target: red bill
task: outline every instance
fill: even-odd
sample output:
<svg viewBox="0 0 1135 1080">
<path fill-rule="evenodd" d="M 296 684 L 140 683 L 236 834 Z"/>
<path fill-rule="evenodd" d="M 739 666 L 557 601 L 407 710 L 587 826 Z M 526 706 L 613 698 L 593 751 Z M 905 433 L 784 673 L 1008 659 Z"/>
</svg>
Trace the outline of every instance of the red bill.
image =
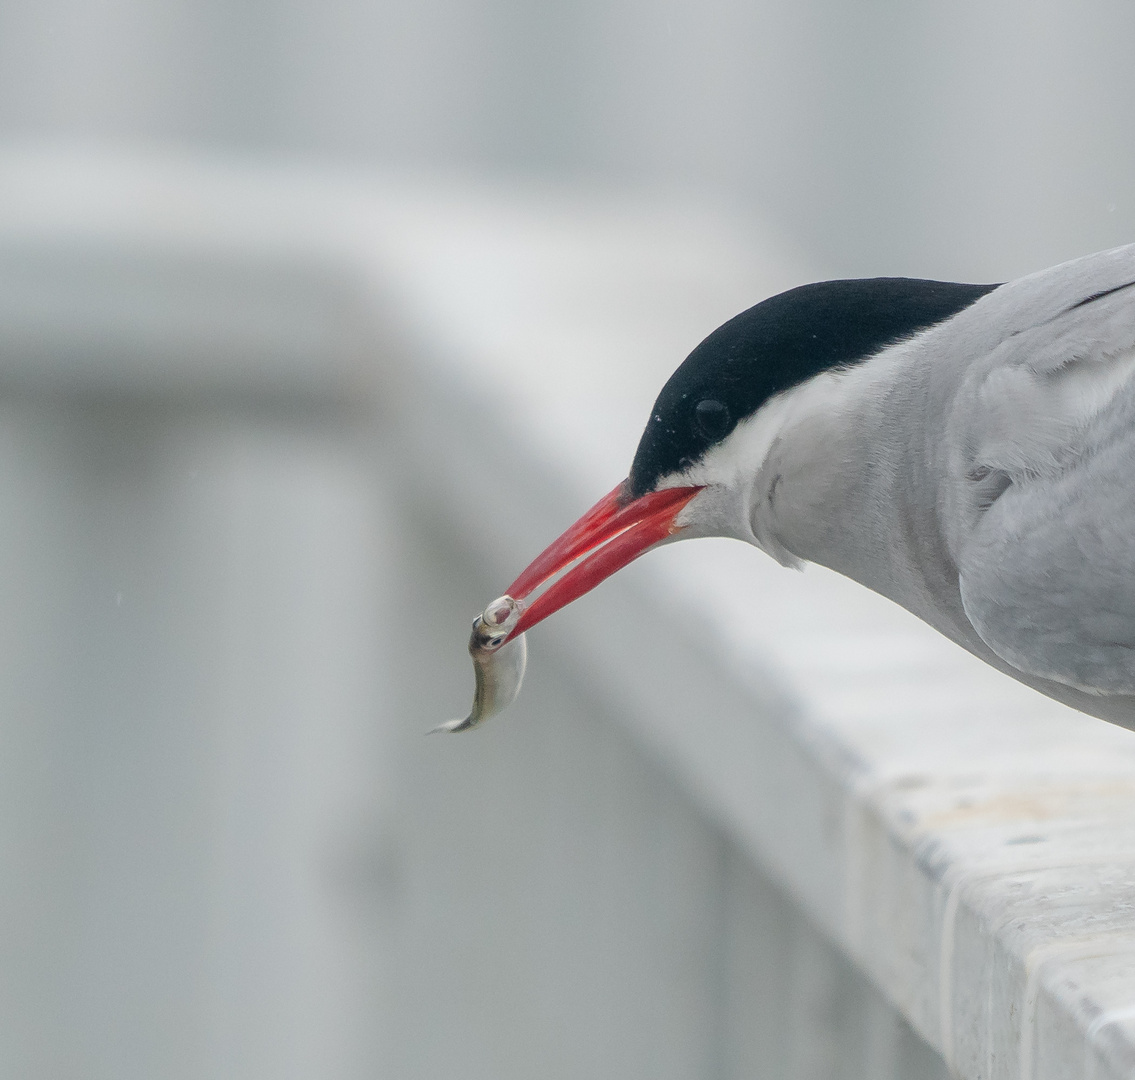
<svg viewBox="0 0 1135 1080">
<path fill-rule="evenodd" d="M 625 480 L 594 506 L 541 553 L 519 576 L 508 589 L 508 595 L 520 602 L 522 613 L 510 637 L 522 633 L 587 592 L 651 548 L 680 531 L 675 519 L 702 487 L 680 487 L 651 492 L 637 498 L 628 497 Z M 538 587 L 551 580 L 551 584 L 532 599 L 527 599 Z"/>
</svg>

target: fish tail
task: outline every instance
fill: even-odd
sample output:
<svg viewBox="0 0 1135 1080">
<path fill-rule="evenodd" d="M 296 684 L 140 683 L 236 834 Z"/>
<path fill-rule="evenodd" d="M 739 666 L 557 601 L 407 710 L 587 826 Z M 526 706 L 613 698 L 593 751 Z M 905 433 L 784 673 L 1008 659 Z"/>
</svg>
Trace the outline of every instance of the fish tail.
<svg viewBox="0 0 1135 1080">
<path fill-rule="evenodd" d="M 467 717 L 450 720 L 438 725 L 427 732 L 427 734 L 446 733 L 454 733 L 470 729 L 475 725 L 473 715 L 471 712 Z"/>
</svg>

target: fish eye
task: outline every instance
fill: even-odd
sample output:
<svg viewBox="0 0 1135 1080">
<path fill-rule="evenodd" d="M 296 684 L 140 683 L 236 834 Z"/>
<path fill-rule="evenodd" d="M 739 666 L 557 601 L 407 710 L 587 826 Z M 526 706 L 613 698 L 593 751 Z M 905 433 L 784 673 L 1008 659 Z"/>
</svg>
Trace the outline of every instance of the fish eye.
<svg viewBox="0 0 1135 1080">
<path fill-rule="evenodd" d="M 695 421 L 699 431 L 710 441 L 716 441 L 726 434 L 730 423 L 730 415 L 727 406 L 722 402 L 712 399 L 704 399 L 698 403 L 695 409 Z"/>
</svg>

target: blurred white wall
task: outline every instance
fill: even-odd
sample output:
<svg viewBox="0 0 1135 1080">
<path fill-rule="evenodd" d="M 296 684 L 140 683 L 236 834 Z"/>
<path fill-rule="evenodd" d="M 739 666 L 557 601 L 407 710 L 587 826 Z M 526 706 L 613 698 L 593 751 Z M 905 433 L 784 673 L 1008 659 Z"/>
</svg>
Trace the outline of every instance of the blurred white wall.
<svg viewBox="0 0 1135 1080">
<path fill-rule="evenodd" d="M 768 219 L 828 274 L 908 273 L 974 280 L 999 279 L 1135 237 L 1133 110 L 1135 106 L 1135 8 L 1122 0 L 968 0 L 948 5 L 826 0 L 621 0 L 554 5 L 537 0 L 306 0 L 149 3 L 144 0 L 4 0 L 0 5 L 0 137 L 47 135 L 178 141 L 399 166 L 438 166 L 684 188 Z"/>
<path fill-rule="evenodd" d="M 218 222 L 226 254 L 210 253 L 208 222 L 167 193 L 149 199 L 127 164 L 101 186 L 79 160 L 52 160 L 30 181 L 6 158 L 0 166 L 0 767 L 0 1077 L 348 1079 L 373 1076 L 383 1020 L 374 998 L 389 970 L 383 918 L 387 871 L 385 820 L 390 804 L 389 670 L 379 624 L 390 594 L 388 501 L 376 473 L 371 405 L 363 409 L 355 297 L 313 252 L 304 260 L 241 245 L 234 222 L 250 217 L 241 207 Z M 270 200 L 271 185 L 254 186 L 256 207 Z M 167 231 L 181 221 L 182 244 Z"/>
</svg>

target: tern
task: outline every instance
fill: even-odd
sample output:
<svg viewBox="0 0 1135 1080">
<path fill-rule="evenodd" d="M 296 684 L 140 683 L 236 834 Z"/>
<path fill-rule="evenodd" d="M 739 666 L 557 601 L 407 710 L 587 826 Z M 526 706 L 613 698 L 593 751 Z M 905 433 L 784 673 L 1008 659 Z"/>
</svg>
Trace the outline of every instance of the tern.
<svg viewBox="0 0 1135 1080">
<path fill-rule="evenodd" d="M 756 304 L 715 330 L 691 352 L 660 391 L 625 479 L 537 557 L 508 589 L 522 613 L 510 636 L 520 635 L 648 550 L 678 539 L 723 535 L 750 543 L 787 567 L 821 563 L 894 601 L 997 669 L 1086 713 L 1135 728 L 1135 244 L 1074 260 L 1007 283 L 979 285 L 899 278 L 828 281 L 799 287 Z"/>
</svg>

